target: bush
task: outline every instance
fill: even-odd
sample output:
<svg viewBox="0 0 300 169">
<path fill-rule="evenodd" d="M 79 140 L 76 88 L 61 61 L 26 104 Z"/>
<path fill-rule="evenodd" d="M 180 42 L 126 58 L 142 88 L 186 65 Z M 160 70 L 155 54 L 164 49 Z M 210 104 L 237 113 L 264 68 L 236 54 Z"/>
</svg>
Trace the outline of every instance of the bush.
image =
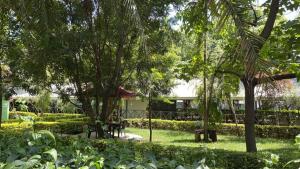
<svg viewBox="0 0 300 169">
<path fill-rule="evenodd" d="M 37 116 L 36 114 L 28 112 L 10 112 L 10 117 L 16 119 L 11 119 L 3 123 L 3 128 L 0 130 L 5 129 L 24 129 L 45 130 L 49 130 L 57 133 L 64 134 L 75 134 L 82 133 L 83 131 L 84 126 L 90 123 L 90 118 L 87 117 L 81 114 L 66 114 L 62 113 L 58 114 L 45 113 L 41 116 Z M 26 121 L 26 117 L 30 117 L 30 119 Z"/>
<path fill-rule="evenodd" d="M 33 132 L 29 132 L 10 130 L 0 130 L 0 151 L 1 149 L 0 164 L 2 168 L 9 168 L 13 163 L 18 164 L 19 168 L 25 168 L 28 161 L 39 155 L 33 168 L 97 168 L 98 164 L 104 165 L 103 168 L 162 168 L 166 169 L 183 168 L 205 168 L 202 164 L 211 168 L 246 169 L 254 169 L 268 167 L 276 169 L 282 169 L 289 159 L 281 159 L 273 164 L 269 164 L 272 159 L 272 154 L 268 153 L 249 153 L 235 152 L 223 150 L 210 150 L 204 147 L 193 148 L 191 147 L 166 146 L 149 143 L 138 143 L 110 140 L 92 140 L 83 138 L 65 137 L 56 137 L 51 133 L 45 130 Z M 297 168 L 294 164 L 288 168 Z"/>
<path fill-rule="evenodd" d="M 256 109 L 256 112 L 259 116 L 259 114 L 272 115 L 277 114 L 275 113 L 282 114 L 289 114 L 287 113 L 294 114 L 299 114 L 300 116 L 300 110 L 283 110 L 285 109 L 281 110 L 262 110 L 258 109 L 257 111 Z M 236 110 L 236 113 L 239 114 L 244 114 L 245 112 L 245 110 Z M 229 112 L 225 112 L 230 114 L 232 113 Z"/>
<path fill-rule="evenodd" d="M 17 111 L 15 112 L 11 112 L 9 113 L 10 119 L 9 121 L 13 119 L 18 119 L 20 115 L 21 116 L 28 116 L 33 118 L 34 120 L 39 121 L 54 121 L 64 119 L 71 119 L 88 118 L 85 115 L 81 114 L 77 114 L 59 113 L 45 113 L 38 115 L 34 113 L 30 112 L 21 112 Z"/>
<path fill-rule="evenodd" d="M 83 127 L 89 123 L 89 121 L 80 121 L 62 120 L 64 121 L 46 122 L 35 122 L 33 126 L 33 129 L 36 130 L 49 130 L 56 133 L 67 134 L 78 134 L 83 132 Z"/>
<path fill-rule="evenodd" d="M 37 121 L 54 121 L 67 120 L 71 120 L 69 119 L 76 121 L 85 120 L 89 120 L 89 117 L 88 117 L 81 115 L 76 116 L 62 115 L 59 115 L 55 116 L 40 116 L 34 119 Z"/>
<path fill-rule="evenodd" d="M 256 110 L 256 124 L 265 125 L 278 125 L 287 126 L 300 125 L 300 111 L 298 110 Z M 226 122 L 231 121 L 235 121 L 234 116 L 230 111 L 224 110 L 225 118 L 225 120 Z M 244 123 L 244 115 L 245 111 L 243 110 L 238 110 L 237 112 L 236 110 L 237 115 L 237 119 L 239 123 Z"/>
<path fill-rule="evenodd" d="M 296 135 L 300 133 L 300 126 L 284 126 L 262 125 L 256 125 L 255 127 L 256 131 L 256 135 L 259 137 L 280 138 L 281 139 L 291 139 L 295 138 Z M 164 120 L 152 119 L 152 127 L 155 129 L 160 129 L 175 130 L 192 132 L 199 127 L 198 123 L 194 121 L 180 121 Z M 227 123 L 223 123 L 218 126 L 217 131 L 219 133 L 223 134 L 240 135 L 244 135 L 244 130 L 245 132 L 244 125 L 242 124 L 238 124 L 238 127 L 234 124 Z M 129 127 L 144 128 L 148 128 L 148 120 L 146 119 L 127 119 Z"/>
<path fill-rule="evenodd" d="M 9 112 L 9 118 L 11 119 L 12 118 L 16 118 L 18 116 L 27 116 L 36 117 L 38 116 L 34 113 L 30 112 L 25 112 L 17 111 L 15 112 Z"/>
<path fill-rule="evenodd" d="M 1 127 L 0 131 L 4 129 L 14 129 L 18 130 L 23 129 L 28 129 L 32 128 L 32 123 L 28 122 L 12 122 L 10 123 L 3 123 L 1 126 Z"/>
</svg>

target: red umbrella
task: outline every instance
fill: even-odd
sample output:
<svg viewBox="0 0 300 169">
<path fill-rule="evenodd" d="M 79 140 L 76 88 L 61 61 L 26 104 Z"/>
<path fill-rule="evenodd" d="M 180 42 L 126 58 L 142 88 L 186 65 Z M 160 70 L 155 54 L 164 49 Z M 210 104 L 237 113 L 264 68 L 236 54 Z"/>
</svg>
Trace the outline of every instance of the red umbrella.
<svg viewBox="0 0 300 169">
<path fill-rule="evenodd" d="M 120 86 L 118 87 L 117 96 L 123 98 L 127 98 L 136 96 L 136 94 L 134 92 L 130 91 L 127 90 Z"/>
</svg>

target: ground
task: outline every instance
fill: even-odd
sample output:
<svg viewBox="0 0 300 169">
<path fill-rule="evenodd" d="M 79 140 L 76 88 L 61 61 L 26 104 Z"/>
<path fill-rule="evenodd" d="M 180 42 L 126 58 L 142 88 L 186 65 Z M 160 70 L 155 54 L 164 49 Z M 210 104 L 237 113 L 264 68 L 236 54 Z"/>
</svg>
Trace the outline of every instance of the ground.
<svg viewBox="0 0 300 169">
<path fill-rule="evenodd" d="M 192 133 L 178 131 L 164 130 L 153 130 L 153 143 L 164 145 L 184 146 L 187 147 L 195 147 L 204 146 L 210 149 L 220 149 L 230 151 L 245 152 L 245 142 L 243 137 L 232 136 L 224 135 L 218 135 L 218 141 L 215 143 L 202 143 L 204 142 L 196 143 L 194 141 L 194 134 Z M 277 154 L 281 156 L 290 156 L 291 158 L 300 157 L 300 152 L 297 146 L 294 142 L 294 140 L 285 140 L 266 138 L 257 138 L 257 145 L 258 151 L 263 152 L 271 152 Z M 149 138 L 149 130 L 147 129 L 127 128 L 125 132 L 128 133 L 133 133 L 139 135 L 143 137 L 145 142 L 147 142 Z"/>
</svg>

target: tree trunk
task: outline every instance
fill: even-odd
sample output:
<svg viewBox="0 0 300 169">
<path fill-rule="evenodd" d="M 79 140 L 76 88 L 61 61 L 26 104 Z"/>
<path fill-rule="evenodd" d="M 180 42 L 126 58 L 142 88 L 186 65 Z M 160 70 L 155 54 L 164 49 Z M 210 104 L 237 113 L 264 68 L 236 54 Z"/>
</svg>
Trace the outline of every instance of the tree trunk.
<svg viewBox="0 0 300 169">
<path fill-rule="evenodd" d="M 95 99 L 95 107 L 96 115 L 97 117 L 100 113 L 99 108 L 99 96 L 100 95 L 96 94 Z"/>
<path fill-rule="evenodd" d="M 238 123 L 235 109 L 233 103 L 232 99 L 230 95 L 230 93 L 229 93 L 226 100 L 227 100 L 227 103 L 230 109 L 230 110 L 234 117 L 234 121 L 236 125 L 236 127 Z"/>
<path fill-rule="evenodd" d="M 204 96 L 203 100 L 204 112 L 204 141 L 206 142 L 210 141 L 208 139 L 208 112 L 207 107 L 208 109 L 207 102 L 207 83 L 206 85 L 207 73 L 206 68 L 204 68 L 204 73 L 203 71 L 204 77 L 203 81 L 204 89 Z M 207 59 L 207 38 L 206 31 L 207 31 L 206 29 L 203 35 L 204 44 L 203 48 L 204 48 L 203 52 L 204 56 L 204 65 L 206 65 Z M 207 0 L 205 0 L 204 3 L 205 22 L 207 22 L 208 18 L 207 17 L 208 11 L 207 4 Z"/>
<path fill-rule="evenodd" d="M 208 142 L 208 119 L 207 104 L 207 88 L 206 79 L 206 75 L 204 75 L 203 83 L 204 87 L 203 105 L 204 117 L 204 141 L 207 142 Z"/>
<path fill-rule="evenodd" d="M 245 132 L 246 148 L 247 152 L 257 152 L 256 142 L 255 137 L 255 118 L 254 101 L 255 103 L 254 90 L 255 86 L 253 82 L 254 81 L 244 80 L 243 82 L 245 90 Z"/>
<path fill-rule="evenodd" d="M 102 110 L 100 118 L 102 122 L 105 122 L 103 123 L 107 122 L 108 118 L 107 120 L 108 115 L 109 105 L 109 97 L 107 96 L 103 96 L 102 101 Z"/>
<path fill-rule="evenodd" d="M 236 126 L 236 134 L 237 132 L 239 136 L 240 135 L 238 126 L 238 122 L 235 109 L 234 107 L 232 97 L 231 99 L 230 92 L 227 97 L 227 102 L 229 106 L 230 110 L 234 117 L 234 121 Z"/>
<path fill-rule="evenodd" d="M 3 91 L 3 82 L 2 75 L 2 71 L 1 62 L 0 65 L 0 129 L 2 126 L 2 112 L 3 114 L 2 110 L 3 112 L 2 105 Z"/>
<path fill-rule="evenodd" d="M 152 100 L 151 91 L 149 94 L 149 98 L 147 99 L 149 99 L 148 103 L 149 109 L 148 107 L 149 115 L 149 141 L 152 142 L 152 120 L 151 122 L 152 118 L 152 112 L 151 108 L 152 104 Z"/>
</svg>

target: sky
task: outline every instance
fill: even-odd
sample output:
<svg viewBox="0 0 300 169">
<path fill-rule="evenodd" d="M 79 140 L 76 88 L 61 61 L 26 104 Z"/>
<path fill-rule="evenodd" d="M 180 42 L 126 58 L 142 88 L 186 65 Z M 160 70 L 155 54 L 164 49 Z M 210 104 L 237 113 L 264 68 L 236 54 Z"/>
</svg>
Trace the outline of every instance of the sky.
<svg viewBox="0 0 300 169">
<path fill-rule="evenodd" d="M 286 11 L 284 15 L 285 15 L 285 16 L 288 20 L 292 20 L 296 18 L 298 15 L 299 17 L 300 10 L 299 9 L 296 11 Z M 260 5 L 265 2 L 267 1 L 265 0 L 257 0 L 257 3 Z"/>
</svg>

